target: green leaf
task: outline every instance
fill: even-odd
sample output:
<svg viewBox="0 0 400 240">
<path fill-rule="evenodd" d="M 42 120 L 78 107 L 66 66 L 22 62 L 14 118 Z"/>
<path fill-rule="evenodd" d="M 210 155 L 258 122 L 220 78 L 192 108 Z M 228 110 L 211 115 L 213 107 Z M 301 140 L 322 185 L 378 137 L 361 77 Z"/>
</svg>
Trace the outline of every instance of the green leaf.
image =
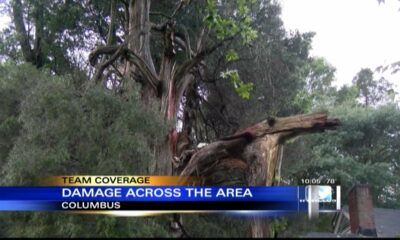
<svg viewBox="0 0 400 240">
<path fill-rule="evenodd" d="M 235 61 L 239 59 L 239 56 L 237 52 L 233 49 L 229 49 L 225 56 L 225 60 L 228 62 L 230 62 Z"/>
<path fill-rule="evenodd" d="M 254 85 L 253 83 L 245 83 L 241 81 L 240 83 L 239 81 L 239 86 L 236 90 L 236 91 L 240 97 L 242 97 L 244 99 L 250 99 L 250 93 L 253 89 Z"/>
<path fill-rule="evenodd" d="M 241 80 L 237 70 L 228 70 L 225 72 L 221 72 L 221 77 L 223 78 L 227 78 L 229 77 L 234 87 L 235 91 L 238 95 L 244 99 L 250 99 L 250 93 L 253 89 L 254 85 L 253 83 L 246 83 Z"/>
</svg>

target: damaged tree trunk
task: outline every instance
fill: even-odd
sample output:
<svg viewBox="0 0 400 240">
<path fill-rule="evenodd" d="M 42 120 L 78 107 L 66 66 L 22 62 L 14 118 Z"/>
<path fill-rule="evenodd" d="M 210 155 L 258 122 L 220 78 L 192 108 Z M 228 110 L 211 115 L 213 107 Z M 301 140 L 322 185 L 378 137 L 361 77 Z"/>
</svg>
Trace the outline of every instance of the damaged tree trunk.
<svg viewBox="0 0 400 240">
<path fill-rule="evenodd" d="M 107 81 L 107 72 L 113 69 L 123 69 L 121 84 L 128 92 L 140 84 L 143 104 L 157 100 L 160 104 L 160 110 L 167 121 L 174 124 L 165 138 L 165 143 L 157 152 L 157 162 L 153 174 L 164 175 L 201 176 L 204 180 L 203 184 L 212 184 L 266 186 L 274 185 L 275 172 L 279 162 L 280 149 L 285 140 L 301 134 L 316 132 L 337 126 L 339 121 L 327 119 L 326 114 L 321 113 L 266 120 L 246 129 L 241 130 L 235 135 L 223 138 L 203 148 L 187 150 L 190 141 L 186 144 L 181 134 L 175 129 L 178 107 L 185 93 L 186 98 L 190 97 L 187 90 L 192 84 L 195 78 L 194 73 L 202 74 L 204 66 L 203 59 L 233 39 L 234 36 L 225 38 L 206 48 L 205 40 L 207 31 L 204 27 L 199 34 L 195 45 L 197 49 L 191 49 L 190 38 L 184 34 L 177 32 L 174 16 L 187 1 L 180 1 L 173 13 L 164 21 L 160 23 L 151 23 L 150 18 L 150 0 L 135 1 L 135 0 L 124 1 L 125 24 L 124 29 L 126 38 L 123 43 L 115 41 L 115 28 L 116 6 L 117 2 L 113 0 L 111 4 L 111 17 L 108 40 L 106 45 L 93 50 L 89 57 L 90 64 L 96 67 L 96 73 L 92 82 Z M 163 50 L 160 63 L 155 67 L 152 57 L 150 46 L 150 40 L 152 32 L 162 33 L 163 39 Z M 268 228 L 262 219 L 253 219 L 252 236 L 257 237 L 268 236 Z M 186 59 L 179 64 L 176 60 L 176 52 L 178 48 L 184 50 L 187 54 Z M 174 218 L 177 235 L 185 235 L 179 218 Z M 191 122 L 185 122 L 183 127 L 191 130 Z M 190 135 L 190 130 L 185 133 Z"/>
<path fill-rule="evenodd" d="M 182 169 L 181 176 L 198 176 L 203 180 L 203 184 L 214 184 L 216 179 L 211 176 L 219 169 L 221 165 L 230 165 L 234 168 L 241 168 L 247 176 L 245 184 L 251 186 L 270 186 L 274 185 L 276 170 L 279 165 L 280 149 L 286 140 L 302 134 L 321 132 L 327 129 L 332 129 L 339 125 L 339 120 L 335 119 L 328 119 L 326 113 L 313 113 L 315 114 L 300 115 L 282 118 L 270 119 L 265 120 L 248 128 L 242 129 L 232 136 L 226 137 L 208 145 L 202 149 L 183 152 L 179 160 L 180 165 Z M 252 218 L 251 237 L 269 237 L 269 230 L 267 220 L 260 218 Z M 220 175 L 220 179 L 217 179 L 217 183 L 229 182 L 231 175 Z"/>
</svg>

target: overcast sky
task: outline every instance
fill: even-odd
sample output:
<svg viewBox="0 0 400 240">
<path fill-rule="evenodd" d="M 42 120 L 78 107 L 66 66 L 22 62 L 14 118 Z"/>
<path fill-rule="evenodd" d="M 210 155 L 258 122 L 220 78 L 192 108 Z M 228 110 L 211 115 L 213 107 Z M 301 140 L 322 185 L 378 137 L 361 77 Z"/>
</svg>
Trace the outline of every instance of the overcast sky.
<svg viewBox="0 0 400 240">
<path fill-rule="evenodd" d="M 400 1 L 396 0 L 386 0 L 386 4 L 379 4 L 377 0 L 281 0 L 282 12 L 282 18 L 287 29 L 297 29 L 302 32 L 311 31 L 315 32 L 316 36 L 314 37 L 312 55 L 323 57 L 337 69 L 335 85 L 342 85 L 345 83 L 351 83 L 352 79 L 361 68 L 369 67 L 373 70 L 380 65 L 400 61 L 400 30 L 399 26 L 400 22 Z M 399 86 L 400 74 L 392 75 L 387 74 L 386 78 L 397 84 L 397 90 Z"/>
<path fill-rule="evenodd" d="M 373 70 L 380 65 L 388 64 L 400 60 L 400 30 L 399 26 L 400 20 L 400 1 L 396 0 L 386 0 L 386 4 L 379 4 L 377 0 L 280 0 L 282 8 L 282 18 L 287 29 L 293 30 L 297 29 L 303 32 L 312 31 L 316 33 L 313 42 L 312 55 L 323 57 L 337 69 L 335 85 L 339 86 L 347 83 L 351 83 L 352 79 L 361 68 L 369 67 Z M 398 86 L 396 89 L 400 90 L 400 73 L 395 75 L 385 74 L 386 78 Z M 8 17 L 0 16 L 0 27 L 7 25 L 9 21 Z"/>
</svg>

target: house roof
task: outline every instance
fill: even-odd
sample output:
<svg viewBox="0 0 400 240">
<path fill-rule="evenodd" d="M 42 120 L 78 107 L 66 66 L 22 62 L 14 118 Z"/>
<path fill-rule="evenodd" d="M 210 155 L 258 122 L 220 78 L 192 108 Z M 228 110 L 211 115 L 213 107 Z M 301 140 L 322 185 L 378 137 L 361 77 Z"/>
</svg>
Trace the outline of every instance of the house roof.
<svg viewBox="0 0 400 240">
<path fill-rule="evenodd" d="M 378 208 L 374 208 L 374 217 L 376 229 L 377 231 L 378 237 L 399 237 L 400 235 L 400 209 L 390 209 Z"/>
<path fill-rule="evenodd" d="M 400 209 L 392 209 L 378 208 L 374 208 L 374 217 L 375 225 L 378 237 L 400 237 Z M 310 232 L 302 237 L 309 238 L 325 238 L 356 237 L 360 237 L 353 234 L 340 233 L 337 234 L 329 232 Z M 342 213 L 348 218 L 348 207 L 344 206 L 342 209 Z M 349 224 L 347 221 L 347 225 Z"/>
</svg>

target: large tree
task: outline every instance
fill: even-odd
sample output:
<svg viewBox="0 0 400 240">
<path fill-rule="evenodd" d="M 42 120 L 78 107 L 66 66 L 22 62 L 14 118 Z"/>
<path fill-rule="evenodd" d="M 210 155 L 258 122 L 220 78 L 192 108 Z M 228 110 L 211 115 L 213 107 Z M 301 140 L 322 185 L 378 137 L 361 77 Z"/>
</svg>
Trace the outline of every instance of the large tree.
<svg viewBox="0 0 400 240">
<path fill-rule="evenodd" d="M 234 43 L 248 47 L 257 36 L 254 20 L 270 5 L 271 1 L 179 1 L 117 0 L 97 2 L 93 1 L 43 1 L 39 2 L 17 0 L 10 2 L 15 31 L 15 35 L 21 50 L 19 57 L 39 68 L 48 65 L 54 73 L 63 73 L 71 70 L 74 51 L 86 49 L 90 46 L 97 46 L 89 55 L 89 62 L 95 68 L 86 87 L 88 92 L 95 85 L 101 85 L 128 100 L 134 91 L 140 91 L 140 98 L 144 106 L 157 102 L 161 113 L 170 125 L 168 136 L 158 136 L 166 141 L 156 152 L 156 163 L 152 172 L 156 174 L 201 175 L 206 183 L 213 183 L 216 170 L 223 168 L 235 168 L 248 173 L 243 183 L 254 185 L 272 185 L 280 154 L 280 146 L 288 139 L 300 134 L 319 131 L 336 126 L 338 121 L 327 119 L 326 114 L 301 115 L 283 118 L 269 118 L 249 128 L 241 130 L 235 134 L 210 144 L 202 149 L 192 149 L 190 142 L 196 138 L 193 128 L 193 118 L 188 113 L 194 108 L 192 100 L 197 95 L 207 96 L 208 92 L 194 84 L 198 78 L 204 81 L 207 69 L 207 57 L 218 51 L 223 52 L 227 59 L 235 59 L 237 54 L 231 47 Z M 237 94 L 244 98 L 249 98 L 253 85 L 242 81 L 236 71 L 224 71 L 222 75 L 229 78 Z M 304 37 L 299 35 L 287 39 L 283 46 L 289 48 L 299 49 L 299 59 L 307 56 Z M 267 232 L 260 219 L 255 219 L 252 228 L 252 236 L 265 236 Z M 271 83 L 278 74 L 268 74 L 268 79 Z M 296 68 L 296 64 L 290 64 L 293 69 L 287 68 L 287 75 Z M 82 20 L 68 17 L 82 15 Z M 219 184 L 229 180 L 225 175 Z M 4 49 L 13 54 L 14 48 Z M 280 64 L 279 59 L 273 59 L 276 65 Z M 178 121 L 178 115 L 186 115 Z M 71 25 L 62 25 L 63 20 Z M 96 40 L 89 40 L 94 36 Z"/>
</svg>

